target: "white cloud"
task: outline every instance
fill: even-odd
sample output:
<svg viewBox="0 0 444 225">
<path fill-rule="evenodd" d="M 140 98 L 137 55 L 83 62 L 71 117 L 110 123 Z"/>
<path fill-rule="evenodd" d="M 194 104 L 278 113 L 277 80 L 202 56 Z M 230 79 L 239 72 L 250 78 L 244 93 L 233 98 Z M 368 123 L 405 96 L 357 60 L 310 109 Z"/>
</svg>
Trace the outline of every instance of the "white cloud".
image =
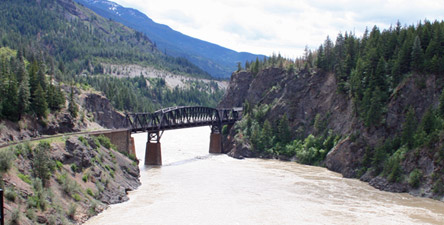
<svg viewBox="0 0 444 225">
<path fill-rule="evenodd" d="M 288 57 L 295 57 L 301 55 L 306 45 L 313 49 L 318 47 L 328 35 L 334 40 L 339 32 L 353 31 L 360 36 L 366 27 L 379 26 L 382 31 L 399 20 L 403 24 L 412 25 L 423 19 L 433 20 L 443 20 L 444 4 L 442 0 L 365 0 L 361 1 L 345 0 L 276 0 L 272 1 L 266 0 L 220 0 L 216 1 L 198 0 L 181 1 L 177 0 L 113 0 L 121 5 L 138 9 L 155 21 L 169 26 L 185 34 L 239 51 L 244 51 L 268 55 L 279 52 Z"/>
</svg>

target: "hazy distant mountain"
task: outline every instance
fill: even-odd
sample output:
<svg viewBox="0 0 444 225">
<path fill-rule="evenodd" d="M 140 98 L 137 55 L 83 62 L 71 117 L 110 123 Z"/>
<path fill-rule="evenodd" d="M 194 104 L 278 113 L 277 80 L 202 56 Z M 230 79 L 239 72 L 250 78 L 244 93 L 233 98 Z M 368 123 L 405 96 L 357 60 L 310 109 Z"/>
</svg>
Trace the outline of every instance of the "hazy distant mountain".
<svg viewBox="0 0 444 225">
<path fill-rule="evenodd" d="M 151 40 L 156 43 L 158 49 L 164 51 L 168 54 L 173 56 L 186 58 L 215 77 L 228 78 L 237 68 L 237 62 L 243 63 L 248 60 L 255 60 L 256 57 L 263 58 L 263 55 L 255 55 L 250 53 L 238 52 L 204 41 L 188 36 L 176 31 L 165 25 L 156 23 L 144 14 L 137 10 L 123 7 L 113 2 L 105 0 L 74 0 L 80 3 L 91 9 L 103 17 L 111 19 L 133 28 L 148 35 Z"/>
</svg>

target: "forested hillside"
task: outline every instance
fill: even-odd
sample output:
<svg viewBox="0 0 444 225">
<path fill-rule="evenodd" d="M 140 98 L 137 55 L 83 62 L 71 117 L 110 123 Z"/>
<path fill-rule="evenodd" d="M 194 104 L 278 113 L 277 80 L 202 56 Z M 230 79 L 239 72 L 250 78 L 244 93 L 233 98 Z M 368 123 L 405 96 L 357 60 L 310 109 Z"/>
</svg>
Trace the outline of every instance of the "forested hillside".
<svg viewBox="0 0 444 225">
<path fill-rule="evenodd" d="M 295 60 L 287 60 L 278 55 L 267 59 L 247 62 L 244 67 L 239 64 L 238 72 L 234 73 L 227 93 L 219 106 L 244 106 L 244 116 L 225 143 L 226 150 L 236 157 L 248 156 L 273 157 L 296 160 L 303 163 L 325 166 L 332 170 L 340 172 L 347 177 L 357 177 L 381 189 L 400 192 L 409 191 L 416 194 L 441 198 L 444 193 L 444 96 L 443 92 L 444 64 L 444 22 L 423 21 L 416 25 L 402 26 L 398 23 L 393 27 L 382 31 L 376 26 L 359 38 L 352 33 L 339 34 L 334 42 L 329 38 L 315 51 L 306 50 L 305 56 Z"/>
<path fill-rule="evenodd" d="M 113 2 L 105 0 L 75 0 L 78 2 L 90 8 L 103 17 L 112 19 L 146 34 L 147 34 L 156 45 L 159 50 L 176 57 L 184 57 L 212 75 L 213 77 L 222 78 L 229 78 L 230 74 L 236 69 L 236 63 L 254 59 L 257 57 L 263 58 L 265 56 L 242 52 L 238 52 L 201 40 L 188 36 L 176 31 L 165 25 L 157 23 L 144 14 L 134 9 L 123 7 Z"/>
<path fill-rule="evenodd" d="M 142 77 L 135 79 L 128 78 L 118 79 L 104 73 L 104 65 L 113 64 L 117 65 L 134 64 L 182 76 L 208 78 L 209 74 L 183 58 L 175 58 L 158 51 L 147 36 L 113 21 L 103 18 L 86 8 L 77 4 L 71 0 L 37 1 L 15 0 L 0 1 L 0 51 L 1 55 L 0 86 L 0 118 L 18 122 L 22 115 L 31 115 L 44 120 L 48 114 L 67 107 L 75 119 L 77 115 L 74 101 L 77 88 L 93 87 L 97 90 L 102 91 L 111 99 L 117 109 L 131 111 L 153 110 L 163 107 L 181 104 L 203 105 L 214 106 L 222 94 L 222 90 L 214 89 L 209 85 L 193 86 L 177 89 L 160 85 L 146 86 L 150 81 Z M 65 100 L 69 101 L 67 106 Z"/>
</svg>

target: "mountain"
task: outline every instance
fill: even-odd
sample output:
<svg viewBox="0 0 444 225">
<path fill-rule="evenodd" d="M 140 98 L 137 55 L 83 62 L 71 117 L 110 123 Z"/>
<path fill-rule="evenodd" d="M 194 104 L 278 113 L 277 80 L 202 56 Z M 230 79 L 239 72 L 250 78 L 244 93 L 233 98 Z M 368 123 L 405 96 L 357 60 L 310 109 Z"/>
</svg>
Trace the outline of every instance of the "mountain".
<svg viewBox="0 0 444 225">
<path fill-rule="evenodd" d="M 228 78 L 233 71 L 237 70 L 237 63 L 255 60 L 257 57 L 262 58 L 265 56 L 242 52 L 237 52 L 220 46 L 188 36 L 176 31 L 165 25 L 156 23 L 146 15 L 137 10 L 123 7 L 113 2 L 105 0 L 74 0 L 80 3 L 91 9 L 101 16 L 114 20 L 145 34 L 156 44 L 158 49 L 165 52 L 170 55 L 177 57 L 183 57 L 187 59 L 209 73 L 214 77 L 223 78 Z"/>
<path fill-rule="evenodd" d="M 62 61 L 79 75 L 82 71 L 94 72 L 94 68 L 98 72 L 103 69 L 98 65 L 104 62 L 122 64 L 129 63 L 150 66 L 160 70 L 165 70 L 173 73 L 201 77 L 209 77 L 209 75 L 185 59 L 168 56 L 157 49 L 150 39 L 143 34 L 116 22 L 101 17 L 89 9 L 70 0 L 44 1 L 29 2 L 13 1 L 1 1 L 0 32 L 4 45 L 17 50 L 25 47 L 32 53 L 43 52 L 47 55 L 54 56 L 57 61 Z"/>
<path fill-rule="evenodd" d="M 65 101 L 58 85 L 67 87 L 71 84 L 80 86 L 84 89 L 94 88 L 105 93 L 117 109 L 131 111 L 149 111 L 180 104 L 214 106 L 223 94 L 223 87 L 219 87 L 222 82 L 198 79 L 211 78 L 209 74 L 184 58 L 169 56 L 158 50 L 153 42 L 144 34 L 114 21 L 101 17 L 91 10 L 70 0 L 38 1 L 14 0 L 0 1 L 0 69 L 0 118 L 18 122 L 22 116 L 37 113 L 39 117 L 45 118 L 48 114 L 46 108 L 56 111 L 64 108 Z M 37 82 L 41 88 L 37 94 Z M 22 78 L 29 74 L 28 79 Z M 22 96 L 19 91 L 27 94 Z"/>
<path fill-rule="evenodd" d="M 272 56 L 265 61 L 253 62 L 249 67 L 233 73 L 227 92 L 218 107 L 244 107 L 243 117 L 230 131 L 224 142 L 224 151 L 235 157 L 251 157 L 276 158 L 295 161 L 305 164 L 321 166 L 340 173 L 345 177 L 360 179 L 379 189 L 395 192 L 408 192 L 412 194 L 444 200 L 444 68 L 441 63 L 444 58 L 444 38 L 442 34 L 444 22 L 434 22 L 424 21 L 415 26 L 401 27 L 399 23 L 396 27 L 381 31 L 375 26 L 370 32 L 364 32 L 363 38 L 358 38 L 351 34 L 339 34 L 334 44 L 329 38 L 314 52 L 310 52 L 305 58 L 294 61 Z"/>
</svg>

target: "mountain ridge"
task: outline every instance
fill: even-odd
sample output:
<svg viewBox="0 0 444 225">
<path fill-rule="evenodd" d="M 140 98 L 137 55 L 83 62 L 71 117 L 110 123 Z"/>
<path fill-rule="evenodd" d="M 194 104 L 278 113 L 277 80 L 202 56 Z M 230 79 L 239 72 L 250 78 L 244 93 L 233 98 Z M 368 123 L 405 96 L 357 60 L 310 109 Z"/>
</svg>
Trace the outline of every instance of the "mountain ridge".
<svg viewBox="0 0 444 225">
<path fill-rule="evenodd" d="M 124 7 L 116 3 L 105 0 L 74 0 L 77 2 L 89 8 L 101 16 L 114 20 L 145 34 L 155 43 L 160 51 L 166 51 L 167 54 L 177 57 L 183 57 L 187 59 L 209 73 L 214 77 L 223 78 L 229 78 L 232 72 L 237 69 L 236 64 L 239 62 L 251 61 L 256 59 L 266 57 L 263 55 L 258 55 L 246 52 L 238 52 L 213 43 L 208 42 L 192 37 L 186 35 L 180 32 L 174 30 L 168 26 L 163 24 L 158 24 L 146 15 L 135 9 Z"/>
</svg>

